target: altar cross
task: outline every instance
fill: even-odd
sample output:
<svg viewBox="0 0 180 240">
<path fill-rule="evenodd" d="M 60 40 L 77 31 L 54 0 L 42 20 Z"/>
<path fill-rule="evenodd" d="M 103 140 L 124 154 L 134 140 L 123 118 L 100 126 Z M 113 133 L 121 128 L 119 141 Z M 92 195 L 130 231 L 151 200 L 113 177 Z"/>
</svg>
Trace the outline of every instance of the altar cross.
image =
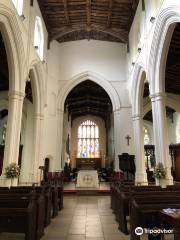
<svg viewBox="0 0 180 240">
<path fill-rule="evenodd" d="M 128 135 L 124 138 L 127 139 L 127 145 L 129 146 L 130 145 L 130 141 L 131 137 Z"/>
</svg>

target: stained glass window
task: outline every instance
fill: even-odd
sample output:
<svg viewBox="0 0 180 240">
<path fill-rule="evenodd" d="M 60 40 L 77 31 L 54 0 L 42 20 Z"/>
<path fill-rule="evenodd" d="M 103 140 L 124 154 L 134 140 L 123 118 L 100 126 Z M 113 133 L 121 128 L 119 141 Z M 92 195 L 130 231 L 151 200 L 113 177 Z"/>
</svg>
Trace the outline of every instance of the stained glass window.
<svg viewBox="0 0 180 240">
<path fill-rule="evenodd" d="M 77 157 L 82 158 L 95 158 L 100 156 L 99 149 L 99 128 L 96 124 L 96 123 L 90 120 L 85 120 L 78 128 L 78 150 Z"/>
</svg>

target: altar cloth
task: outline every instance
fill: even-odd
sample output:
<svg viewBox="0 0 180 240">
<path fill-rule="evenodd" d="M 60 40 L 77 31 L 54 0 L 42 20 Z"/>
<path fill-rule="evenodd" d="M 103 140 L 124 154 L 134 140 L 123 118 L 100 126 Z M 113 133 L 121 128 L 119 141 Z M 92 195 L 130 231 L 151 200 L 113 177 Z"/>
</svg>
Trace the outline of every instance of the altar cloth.
<svg viewBox="0 0 180 240">
<path fill-rule="evenodd" d="M 78 173 L 77 179 L 77 183 L 76 187 L 81 188 L 99 188 L 99 182 L 98 175 L 97 171 L 93 170 L 80 170 Z"/>
</svg>

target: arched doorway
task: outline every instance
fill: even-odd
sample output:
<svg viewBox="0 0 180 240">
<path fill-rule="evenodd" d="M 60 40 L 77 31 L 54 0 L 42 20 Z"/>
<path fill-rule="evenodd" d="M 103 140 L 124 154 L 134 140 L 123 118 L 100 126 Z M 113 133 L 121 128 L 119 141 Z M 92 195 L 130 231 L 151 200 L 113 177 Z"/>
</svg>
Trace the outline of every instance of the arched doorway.
<svg viewBox="0 0 180 240">
<path fill-rule="evenodd" d="M 113 141 L 114 137 L 113 120 L 112 103 L 110 98 L 106 92 L 101 86 L 90 80 L 86 80 L 74 87 L 67 96 L 64 106 L 63 143 L 62 153 L 63 165 L 70 162 L 72 167 L 83 168 L 92 168 L 96 169 L 110 165 L 113 160 L 114 162 L 114 148 Z"/>
</svg>

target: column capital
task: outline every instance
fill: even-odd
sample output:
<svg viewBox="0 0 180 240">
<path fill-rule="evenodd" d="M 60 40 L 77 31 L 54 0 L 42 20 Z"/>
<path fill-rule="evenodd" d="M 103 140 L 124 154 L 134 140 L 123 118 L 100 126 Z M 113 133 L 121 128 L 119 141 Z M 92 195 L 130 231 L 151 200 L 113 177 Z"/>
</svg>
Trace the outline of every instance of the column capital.
<svg viewBox="0 0 180 240">
<path fill-rule="evenodd" d="M 34 115 L 34 119 L 39 120 L 37 119 L 42 120 L 44 119 L 44 115 L 43 115 L 39 113 L 35 113 Z"/>
<path fill-rule="evenodd" d="M 15 91 L 11 91 L 8 93 L 9 99 L 13 99 L 20 100 L 20 101 L 24 99 L 25 95 L 25 93 L 23 92 Z"/>
<path fill-rule="evenodd" d="M 160 101 L 165 101 L 166 99 L 166 94 L 164 92 L 160 92 L 158 93 L 152 94 L 149 96 L 151 100 L 151 102 Z"/>
<path fill-rule="evenodd" d="M 132 120 L 135 121 L 142 120 L 142 116 L 140 114 L 136 114 L 132 116 Z"/>
<path fill-rule="evenodd" d="M 57 108 L 57 114 L 59 115 L 64 113 L 64 110 L 60 108 Z"/>
<path fill-rule="evenodd" d="M 115 115 L 120 114 L 121 108 L 117 108 L 119 109 L 115 109 L 113 110 L 114 114 L 117 114 Z"/>
</svg>

